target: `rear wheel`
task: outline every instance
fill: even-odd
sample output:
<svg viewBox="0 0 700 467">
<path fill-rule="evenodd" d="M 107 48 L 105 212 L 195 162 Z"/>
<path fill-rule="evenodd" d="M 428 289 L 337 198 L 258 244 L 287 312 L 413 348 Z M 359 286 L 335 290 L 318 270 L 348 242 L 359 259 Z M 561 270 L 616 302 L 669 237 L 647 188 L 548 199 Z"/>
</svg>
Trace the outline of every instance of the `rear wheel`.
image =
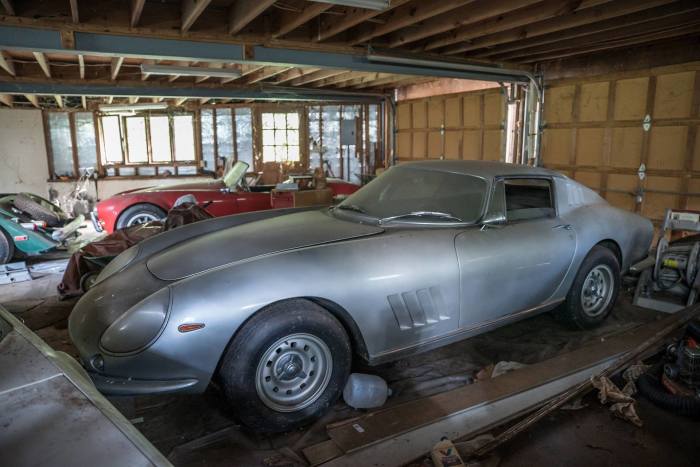
<svg viewBox="0 0 700 467">
<path fill-rule="evenodd" d="M 41 198 L 27 193 L 20 193 L 15 196 L 13 203 L 16 208 L 30 215 L 35 220 L 46 222 L 49 227 L 56 227 L 60 225 L 63 219 L 60 208 Z"/>
<path fill-rule="evenodd" d="M 12 241 L 9 237 L 4 230 L 0 229 L 0 264 L 4 264 L 9 263 L 12 259 L 14 255 L 14 245 Z"/>
<path fill-rule="evenodd" d="M 241 422 L 257 432 L 280 432 L 294 429 L 323 415 L 336 401 L 341 394 L 349 374 L 351 361 L 351 348 L 348 336 L 339 321 L 321 307 L 307 300 L 297 299 L 273 305 L 252 317 L 239 331 L 225 352 L 219 372 L 225 393 Z"/>
<path fill-rule="evenodd" d="M 121 214 L 117 222 L 117 229 L 119 230 L 136 225 L 163 219 L 167 214 L 163 210 L 156 206 L 149 204 L 142 203 L 130 207 Z"/>
<path fill-rule="evenodd" d="M 602 323 L 614 306 L 620 288 L 620 266 L 614 252 L 602 246 L 594 246 L 582 263 L 565 301 L 559 310 L 560 317 L 568 324 L 573 327 L 583 329 L 594 327 Z"/>
</svg>

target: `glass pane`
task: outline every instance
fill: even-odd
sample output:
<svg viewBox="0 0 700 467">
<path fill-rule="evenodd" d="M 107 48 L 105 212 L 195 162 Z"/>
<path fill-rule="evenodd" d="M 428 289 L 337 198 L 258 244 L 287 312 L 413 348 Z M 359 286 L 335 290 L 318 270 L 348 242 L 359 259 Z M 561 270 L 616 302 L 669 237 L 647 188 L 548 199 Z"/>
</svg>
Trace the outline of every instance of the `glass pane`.
<svg viewBox="0 0 700 467">
<path fill-rule="evenodd" d="M 68 113 L 59 112 L 50 112 L 48 118 L 50 137 L 50 142 L 53 155 L 54 175 L 57 177 L 70 177 L 74 176 L 72 147 L 73 149 Z"/>
<path fill-rule="evenodd" d="M 282 146 L 275 146 L 275 159 L 277 162 L 281 162 L 286 160 L 286 147 Z"/>
<path fill-rule="evenodd" d="M 147 146 L 146 141 L 146 136 L 145 117 L 129 117 L 125 119 L 126 125 L 128 152 L 128 158 L 130 163 L 141 163 L 148 162 Z"/>
<path fill-rule="evenodd" d="M 274 145 L 275 139 L 274 134 L 274 130 L 263 129 L 263 145 Z"/>
<path fill-rule="evenodd" d="M 153 161 L 171 161 L 172 159 L 170 140 L 169 118 L 166 116 L 151 116 L 150 119 L 151 144 Z"/>
<path fill-rule="evenodd" d="M 193 161 L 195 158 L 193 119 L 192 115 L 178 115 L 174 117 L 174 130 L 175 158 L 178 161 Z"/>
<path fill-rule="evenodd" d="M 288 113 L 287 116 L 287 128 L 294 129 L 298 129 L 299 127 L 299 118 L 298 113 L 294 112 L 296 113 Z"/>
<path fill-rule="evenodd" d="M 235 111 L 236 133 L 237 155 L 238 160 L 248 163 L 251 171 L 254 169 L 253 152 L 252 123 L 252 119 L 251 110 L 248 108 L 237 108 Z"/>
<path fill-rule="evenodd" d="M 326 170 L 331 177 L 340 177 L 340 152 L 339 129 L 340 124 L 339 117 L 339 106 L 324 106 L 322 114 L 323 121 L 322 124 L 323 156 Z"/>
<path fill-rule="evenodd" d="M 288 131 L 287 132 L 287 144 L 292 145 L 299 145 L 299 131 L 297 130 L 290 130 Z"/>
<path fill-rule="evenodd" d="M 231 109 L 225 108 L 216 109 L 217 141 L 218 156 L 227 160 L 233 157 L 234 153 L 233 148 L 233 131 Z"/>
<path fill-rule="evenodd" d="M 122 152 L 121 137 L 119 120 L 119 116 L 106 116 L 101 117 L 103 142 L 102 142 L 104 149 L 103 154 L 106 163 L 119 163 L 123 161 Z"/>
<path fill-rule="evenodd" d="M 138 174 L 142 176 L 155 176 L 156 174 L 156 168 L 151 166 L 143 166 L 138 168 Z"/>
<path fill-rule="evenodd" d="M 97 162 L 97 153 L 94 121 L 92 112 L 79 112 L 74 115 L 75 120 L 79 171 L 90 168 L 96 168 Z"/>
<path fill-rule="evenodd" d="M 285 128 L 286 126 L 286 117 L 284 113 L 275 113 L 274 116 L 274 124 L 275 128 Z"/>
<path fill-rule="evenodd" d="M 289 161 L 293 161 L 297 162 L 300 160 L 299 153 L 299 146 L 288 146 L 287 156 L 287 160 Z"/>
<path fill-rule="evenodd" d="M 282 129 L 283 130 L 275 130 L 275 137 L 274 144 L 277 145 L 285 145 L 286 143 L 286 130 Z"/>
<path fill-rule="evenodd" d="M 273 129 L 274 127 L 274 117 L 272 113 L 263 113 L 262 116 L 262 121 L 263 129 Z"/>
<path fill-rule="evenodd" d="M 210 172 L 215 172 L 214 131 L 213 111 L 210 109 L 203 109 L 200 114 L 201 122 L 201 138 L 202 150 L 203 170 Z"/>
<path fill-rule="evenodd" d="M 275 147 L 273 146 L 264 146 L 263 149 L 263 162 L 274 162 L 275 160 Z"/>
<path fill-rule="evenodd" d="M 178 175 L 196 175 L 197 173 L 196 166 L 179 166 L 178 169 Z"/>
</svg>

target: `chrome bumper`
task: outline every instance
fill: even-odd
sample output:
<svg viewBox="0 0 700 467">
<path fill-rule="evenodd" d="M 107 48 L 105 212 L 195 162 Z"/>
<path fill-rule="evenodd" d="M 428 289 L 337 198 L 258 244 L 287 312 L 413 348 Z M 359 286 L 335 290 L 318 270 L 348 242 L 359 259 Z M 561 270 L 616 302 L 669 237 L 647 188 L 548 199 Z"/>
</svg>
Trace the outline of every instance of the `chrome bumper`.
<svg viewBox="0 0 700 467">
<path fill-rule="evenodd" d="M 94 227 L 97 232 L 101 232 L 104 230 L 101 224 L 100 224 L 98 216 L 96 211 L 91 211 L 90 213 L 90 217 Z"/>
</svg>

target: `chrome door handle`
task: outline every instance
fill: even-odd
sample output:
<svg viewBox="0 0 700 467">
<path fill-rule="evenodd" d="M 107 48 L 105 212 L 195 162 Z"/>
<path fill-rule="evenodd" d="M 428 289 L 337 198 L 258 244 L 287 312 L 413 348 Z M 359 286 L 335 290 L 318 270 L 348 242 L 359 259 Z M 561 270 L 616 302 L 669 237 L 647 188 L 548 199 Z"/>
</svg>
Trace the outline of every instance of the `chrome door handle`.
<svg viewBox="0 0 700 467">
<path fill-rule="evenodd" d="M 552 229 L 557 229 L 572 230 L 572 228 L 571 224 L 560 224 L 552 227 Z"/>
</svg>

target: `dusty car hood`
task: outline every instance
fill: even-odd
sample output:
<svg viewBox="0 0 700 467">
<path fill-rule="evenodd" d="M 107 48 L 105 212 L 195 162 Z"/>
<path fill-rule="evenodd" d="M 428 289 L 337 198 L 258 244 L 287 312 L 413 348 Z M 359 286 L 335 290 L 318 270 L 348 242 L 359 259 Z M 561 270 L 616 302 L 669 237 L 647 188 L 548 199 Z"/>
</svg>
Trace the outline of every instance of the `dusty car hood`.
<svg viewBox="0 0 700 467">
<path fill-rule="evenodd" d="M 383 232 L 382 228 L 336 219 L 325 211 L 312 211 L 287 215 L 230 228 L 205 235 L 172 247 L 154 256 L 147 261 L 147 267 L 151 273 L 159 279 L 172 281 L 181 279 L 214 268 L 263 255 L 289 250 L 377 234 Z"/>
</svg>

